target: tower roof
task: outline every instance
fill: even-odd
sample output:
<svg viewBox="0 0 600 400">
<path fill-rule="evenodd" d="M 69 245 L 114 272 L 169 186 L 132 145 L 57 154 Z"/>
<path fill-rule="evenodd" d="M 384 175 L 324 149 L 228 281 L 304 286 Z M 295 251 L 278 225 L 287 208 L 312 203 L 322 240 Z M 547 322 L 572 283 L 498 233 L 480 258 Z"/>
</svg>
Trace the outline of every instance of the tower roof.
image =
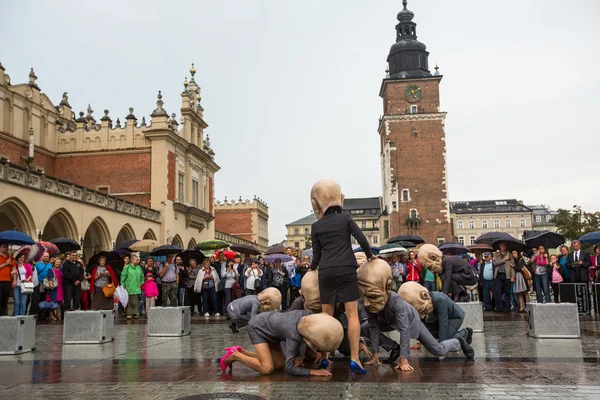
<svg viewBox="0 0 600 400">
<path fill-rule="evenodd" d="M 387 59 L 390 67 L 390 79 L 402 79 L 427 77 L 431 76 L 428 63 L 428 53 L 425 45 L 417 40 L 416 27 L 417 23 L 413 22 L 414 13 L 407 8 L 407 0 L 403 0 L 403 9 L 398 13 L 397 18 L 399 22 L 396 26 L 396 43 L 392 45 Z"/>
</svg>

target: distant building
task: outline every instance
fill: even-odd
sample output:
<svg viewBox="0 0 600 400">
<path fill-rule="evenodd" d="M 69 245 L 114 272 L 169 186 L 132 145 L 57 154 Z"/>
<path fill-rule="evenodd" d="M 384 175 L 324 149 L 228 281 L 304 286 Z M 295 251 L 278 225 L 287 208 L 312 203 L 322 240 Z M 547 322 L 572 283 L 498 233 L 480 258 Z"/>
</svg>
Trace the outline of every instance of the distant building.
<svg viewBox="0 0 600 400">
<path fill-rule="evenodd" d="M 473 244 L 478 237 L 485 233 L 494 231 L 505 232 L 516 238 L 521 239 L 524 232 L 533 228 L 532 222 L 533 216 L 532 210 L 515 199 L 507 199 L 503 200 L 465 201 L 449 203 L 454 235 L 458 242 L 468 245 Z"/>
<path fill-rule="evenodd" d="M 546 205 L 528 205 L 527 207 L 532 210 L 533 216 L 533 229 L 537 231 L 552 231 L 556 232 L 557 228 L 555 223 L 555 219 L 558 214 L 558 212 L 554 210 L 550 209 L 550 207 Z"/>
<path fill-rule="evenodd" d="M 244 201 L 240 198 L 237 202 L 224 200 L 224 202 L 216 201 L 214 205 L 215 217 L 215 230 L 219 232 L 218 236 L 230 242 L 232 238 L 226 238 L 224 234 L 230 235 L 251 243 L 259 250 L 266 251 L 268 247 L 268 207 L 266 203 L 255 197 L 253 201 L 247 200 Z M 235 243 L 247 243 L 237 241 Z"/>
<path fill-rule="evenodd" d="M 350 214 L 366 237 L 370 245 L 375 246 L 381 245 L 381 238 L 379 222 L 381 215 L 381 205 L 380 198 L 375 197 L 363 198 L 345 199 L 343 208 L 344 212 Z M 313 247 L 310 242 L 311 230 L 312 225 L 317 219 L 313 213 L 305 217 L 286 225 L 287 230 L 286 245 L 303 249 Z M 353 238 L 352 243 L 357 243 Z"/>
</svg>

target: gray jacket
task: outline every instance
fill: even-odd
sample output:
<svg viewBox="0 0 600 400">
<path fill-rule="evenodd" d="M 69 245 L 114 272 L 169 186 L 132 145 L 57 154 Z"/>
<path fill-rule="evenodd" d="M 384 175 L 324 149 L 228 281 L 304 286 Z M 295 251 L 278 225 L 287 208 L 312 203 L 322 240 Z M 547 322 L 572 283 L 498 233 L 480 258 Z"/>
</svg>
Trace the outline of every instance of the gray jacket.
<svg viewBox="0 0 600 400">
<path fill-rule="evenodd" d="M 407 303 L 395 292 L 392 292 L 383 310 L 378 313 L 372 313 L 367 311 L 369 326 L 369 332 L 372 343 L 372 350 L 378 353 L 380 344 L 380 332 L 386 332 L 394 330 L 400 332 L 400 356 L 407 359 L 410 359 L 410 341 L 411 337 L 416 339 L 419 335 L 419 331 L 420 319 L 417 311 L 411 305 Z"/>
<path fill-rule="evenodd" d="M 256 295 L 248 295 L 232 301 L 227 308 L 233 312 L 231 313 L 237 315 L 239 319 L 248 321 L 259 313 L 261 303 Z"/>
</svg>

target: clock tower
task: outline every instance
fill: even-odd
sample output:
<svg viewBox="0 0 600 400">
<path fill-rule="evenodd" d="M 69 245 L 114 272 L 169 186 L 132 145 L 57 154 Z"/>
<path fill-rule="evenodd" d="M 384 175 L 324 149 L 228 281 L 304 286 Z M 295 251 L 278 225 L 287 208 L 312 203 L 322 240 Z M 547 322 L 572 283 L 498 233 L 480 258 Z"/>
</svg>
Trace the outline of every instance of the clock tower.
<svg viewBox="0 0 600 400">
<path fill-rule="evenodd" d="M 442 77 L 436 65 L 434 75 L 429 70 L 428 52 L 425 45 L 417 40 L 416 24 L 413 20 L 415 14 L 407 9 L 407 1 L 403 0 L 403 10 L 396 16 L 399 22 L 396 26 L 396 43 L 392 45 L 387 59 L 388 67 L 387 75 L 381 84 L 380 95 L 383 100 L 383 115 L 380 119 L 378 129 L 380 138 L 383 197 L 383 236 L 388 238 L 402 234 L 419 235 L 428 243 L 437 244 L 442 241 L 452 241 L 447 184 L 445 133 L 444 128 L 446 113 L 440 110 L 439 88 Z"/>
</svg>

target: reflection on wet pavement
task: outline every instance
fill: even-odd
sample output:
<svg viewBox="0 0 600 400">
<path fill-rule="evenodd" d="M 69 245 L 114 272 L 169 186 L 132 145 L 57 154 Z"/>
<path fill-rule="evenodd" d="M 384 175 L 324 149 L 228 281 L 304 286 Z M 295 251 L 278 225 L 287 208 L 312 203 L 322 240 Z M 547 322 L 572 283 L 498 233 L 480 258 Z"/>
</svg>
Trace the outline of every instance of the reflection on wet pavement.
<svg viewBox="0 0 600 400">
<path fill-rule="evenodd" d="M 192 325 L 192 335 L 179 338 L 166 338 L 148 337 L 146 321 L 117 321 L 114 342 L 98 345 L 62 345 L 62 325 L 55 323 L 42 323 L 38 325 L 36 337 L 36 351 L 20 355 L 0 357 L 0 385 L 20 385 L 35 384 L 136 383 L 191 383 L 236 385 L 323 382 L 323 378 L 300 378 L 277 372 L 269 376 L 261 376 L 240 364 L 235 364 L 232 373 L 222 374 L 218 363 L 224 348 L 235 344 L 247 348 L 251 347 L 245 331 L 233 335 L 224 321 L 196 319 Z M 392 365 L 384 365 L 377 368 L 368 367 L 368 375 L 350 375 L 347 359 L 335 358 L 329 383 L 382 383 L 512 385 L 519 383 L 542 385 L 597 385 L 600 374 L 599 352 L 600 336 L 600 322 L 590 318 L 582 319 L 582 340 L 552 339 L 539 340 L 526 336 L 526 319 L 521 315 L 486 315 L 485 334 L 474 334 L 473 341 L 476 356 L 473 361 L 466 361 L 460 353 L 441 359 L 432 356 L 424 349 L 411 351 L 412 364 L 416 369 L 411 373 L 395 372 Z"/>
</svg>

